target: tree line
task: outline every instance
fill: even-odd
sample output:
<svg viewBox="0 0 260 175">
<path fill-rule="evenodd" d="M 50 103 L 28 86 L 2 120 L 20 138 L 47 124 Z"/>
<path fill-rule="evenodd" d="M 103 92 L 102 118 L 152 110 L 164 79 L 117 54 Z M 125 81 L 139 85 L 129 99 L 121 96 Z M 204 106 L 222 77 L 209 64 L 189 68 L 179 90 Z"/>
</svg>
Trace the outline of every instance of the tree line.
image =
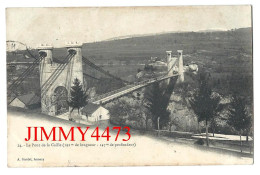
<svg viewBox="0 0 260 175">
<path fill-rule="evenodd" d="M 169 84 L 165 83 L 155 83 L 146 88 L 144 92 L 144 96 L 141 100 L 142 106 L 136 104 L 133 108 L 125 102 L 123 102 L 110 108 L 110 113 L 116 115 L 128 116 L 132 119 L 137 121 L 144 120 L 147 128 L 148 121 L 151 120 L 153 130 L 160 130 L 164 127 L 169 127 L 170 121 L 170 112 L 168 108 L 170 98 L 177 80 L 172 79 Z M 214 136 L 216 121 L 224 107 L 221 103 L 221 97 L 212 90 L 212 84 L 210 83 L 210 77 L 205 73 L 200 73 L 198 79 L 198 85 L 188 102 L 190 106 L 197 118 L 198 123 L 203 122 L 205 123 L 206 135 L 206 144 L 209 145 L 209 128 L 210 126 Z M 242 141 L 241 136 L 244 134 L 248 136 L 252 126 L 253 120 L 247 109 L 247 98 L 237 91 L 237 88 L 234 88 L 234 91 L 231 95 L 231 101 L 228 106 L 228 117 L 225 119 L 228 125 L 234 129 L 240 137 L 240 142 L 242 147 Z M 69 106 L 71 106 L 71 113 L 75 108 L 79 110 L 80 108 L 86 106 L 88 97 L 82 87 L 78 79 L 75 79 L 71 88 L 70 97 L 68 101 Z M 119 117 L 121 125 L 125 123 L 125 119 Z M 142 111 L 145 111 L 146 115 L 142 115 Z"/>
</svg>

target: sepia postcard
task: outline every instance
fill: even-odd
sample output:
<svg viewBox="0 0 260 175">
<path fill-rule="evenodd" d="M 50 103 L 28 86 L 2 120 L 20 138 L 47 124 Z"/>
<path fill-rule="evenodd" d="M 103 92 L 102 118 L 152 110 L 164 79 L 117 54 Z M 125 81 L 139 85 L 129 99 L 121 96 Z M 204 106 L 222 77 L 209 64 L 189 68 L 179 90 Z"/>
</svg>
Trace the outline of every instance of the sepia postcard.
<svg viewBox="0 0 260 175">
<path fill-rule="evenodd" d="M 24 8 L 6 8 L 7 117 L 8 133 L 8 167 L 48 167 L 101 166 L 167 166 L 190 165 L 237 165 L 254 164 L 254 125 L 253 100 L 252 7 L 247 5 L 231 6 L 183 6 L 153 7 L 110 7 Z"/>
</svg>

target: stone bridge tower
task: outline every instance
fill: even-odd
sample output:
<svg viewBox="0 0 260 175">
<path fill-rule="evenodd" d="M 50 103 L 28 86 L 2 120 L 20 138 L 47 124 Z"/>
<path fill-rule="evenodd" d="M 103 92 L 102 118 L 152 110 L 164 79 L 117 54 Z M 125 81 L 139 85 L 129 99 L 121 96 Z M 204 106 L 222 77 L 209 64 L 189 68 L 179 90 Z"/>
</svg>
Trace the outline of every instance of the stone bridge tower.
<svg viewBox="0 0 260 175">
<path fill-rule="evenodd" d="M 74 43 L 71 42 L 66 45 L 68 56 L 63 60 L 58 61 L 53 58 L 52 54 L 53 48 L 50 46 L 43 45 L 38 48 L 38 52 L 42 59 L 40 63 L 39 69 L 40 75 L 41 97 L 41 108 L 43 113 L 54 116 L 59 115 L 63 113 L 68 112 L 69 108 L 67 101 L 70 96 L 70 90 L 72 85 L 75 78 L 78 78 L 83 86 L 83 76 L 82 57 L 82 53 L 81 49 L 82 45 L 76 42 Z M 67 62 L 64 61 L 68 58 Z"/>
<path fill-rule="evenodd" d="M 183 61 L 183 54 L 182 56 L 183 50 L 177 50 L 178 54 L 178 70 L 179 76 L 178 81 L 180 82 L 184 82 L 184 76 Z"/>
<path fill-rule="evenodd" d="M 178 56 L 176 57 L 172 57 L 172 51 L 166 51 L 167 57 L 167 68 L 168 74 L 169 76 L 174 74 L 178 72 L 179 73 L 178 82 L 182 82 L 184 81 L 184 77 L 183 62 L 182 50 L 177 50 Z M 168 80 L 168 84 L 169 82 L 171 80 Z"/>
</svg>

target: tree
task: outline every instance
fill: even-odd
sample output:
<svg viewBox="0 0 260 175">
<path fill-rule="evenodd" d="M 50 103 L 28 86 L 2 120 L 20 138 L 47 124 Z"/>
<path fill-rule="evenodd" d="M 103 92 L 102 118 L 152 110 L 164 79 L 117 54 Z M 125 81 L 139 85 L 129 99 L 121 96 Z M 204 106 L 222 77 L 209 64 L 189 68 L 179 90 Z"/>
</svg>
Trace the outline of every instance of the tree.
<svg viewBox="0 0 260 175">
<path fill-rule="evenodd" d="M 144 95 L 145 101 L 144 105 L 152 115 L 152 117 L 151 117 L 154 129 L 159 129 L 160 129 L 164 126 L 166 126 L 168 125 L 170 112 L 167 109 L 169 101 L 168 98 L 165 97 L 163 92 L 159 85 L 159 83 L 157 82 L 150 86 L 151 87 L 146 88 Z M 158 127 L 158 120 L 159 122 L 159 128 Z"/>
<path fill-rule="evenodd" d="M 73 86 L 71 88 L 70 95 L 70 99 L 68 101 L 68 105 L 73 108 L 72 109 L 70 112 L 71 114 L 72 112 L 76 107 L 78 109 L 78 113 L 79 115 L 79 110 L 82 106 L 83 107 L 87 105 L 87 100 L 88 96 L 87 96 L 85 91 L 84 91 L 82 86 L 80 82 L 77 78 L 75 78 L 73 84 Z"/>
<path fill-rule="evenodd" d="M 209 79 L 207 75 L 205 74 L 201 74 L 199 81 L 199 88 L 195 93 L 191 99 L 189 100 L 191 107 L 193 110 L 198 119 L 198 122 L 205 121 L 206 129 L 206 140 L 207 146 L 209 146 L 208 131 L 209 122 L 215 117 L 219 108 L 220 97 L 212 94 L 212 91 L 210 86 L 209 85 Z"/>
<path fill-rule="evenodd" d="M 151 113 L 149 116 L 149 111 L 147 111 L 147 110 L 143 105 L 139 104 L 135 104 L 131 106 L 131 109 L 128 114 L 128 120 L 134 121 L 139 125 L 137 126 L 141 129 L 148 130 L 149 126 L 148 128 L 148 122 L 150 118 L 151 120 Z"/>
<path fill-rule="evenodd" d="M 151 118 L 152 114 L 151 116 L 150 110 L 149 112 L 147 109 L 148 108 L 144 109 L 144 114 L 142 116 L 143 121 L 144 119 L 145 125 L 145 129 L 148 130 L 149 129 L 149 125 L 148 124 L 150 123 L 148 123 Z"/>
<path fill-rule="evenodd" d="M 189 98 L 189 91 L 191 91 L 192 85 L 191 87 L 192 82 L 184 82 L 177 84 L 177 86 L 175 88 L 175 93 L 177 93 L 181 95 L 182 102 L 181 100 L 182 106 L 183 104 L 187 106 L 188 106 L 188 105 L 186 100 L 188 96 Z"/>
<path fill-rule="evenodd" d="M 124 100 L 119 100 L 118 103 L 113 104 L 110 108 L 109 106 L 110 120 L 110 122 L 114 124 L 125 125 L 126 120 L 128 116 L 130 109 L 130 105 Z"/>
<path fill-rule="evenodd" d="M 214 93 L 213 96 L 215 95 L 215 97 L 216 98 L 218 98 L 219 100 L 218 104 L 214 111 L 213 116 L 210 121 L 210 127 L 212 131 L 213 137 L 214 137 L 215 132 L 217 125 L 216 119 L 219 117 L 219 113 L 223 110 L 225 106 L 224 104 L 220 104 L 219 102 L 220 102 L 220 97 L 217 97 L 216 95 L 219 95 L 216 93 Z"/>
<path fill-rule="evenodd" d="M 248 131 L 250 128 L 252 123 L 251 118 L 248 114 L 246 108 L 246 102 L 245 98 L 238 97 L 235 93 L 234 93 L 232 97 L 232 100 L 229 107 L 229 114 L 228 118 L 227 123 L 231 126 L 239 133 L 240 137 L 240 148 L 242 153 L 242 141 L 241 137 L 243 133 L 243 131 Z"/>
<path fill-rule="evenodd" d="M 142 104 L 141 101 L 137 103 L 131 103 L 131 104 L 125 100 L 120 100 L 114 104 L 110 107 L 109 106 L 110 116 L 111 123 L 116 124 L 124 125 L 129 121 L 133 122 L 136 125 L 131 125 L 131 127 L 140 129 L 144 129 L 148 130 L 148 122 L 150 119 L 151 115 L 150 115 Z"/>
</svg>

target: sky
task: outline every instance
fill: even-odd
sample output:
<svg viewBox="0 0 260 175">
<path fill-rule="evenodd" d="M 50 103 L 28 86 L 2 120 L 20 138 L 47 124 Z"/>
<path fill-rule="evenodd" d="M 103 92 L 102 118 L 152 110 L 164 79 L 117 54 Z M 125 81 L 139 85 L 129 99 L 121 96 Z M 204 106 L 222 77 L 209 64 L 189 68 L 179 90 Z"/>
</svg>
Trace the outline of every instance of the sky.
<svg viewBox="0 0 260 175">
<path fill-rule="evenodd" d="M 251 6 L 178 6 L 174 7 L 124 7 L 82 8 L 6 8 L 6 22 L 7 40 L 13 40 L 22 42 L 34 48 L 42 44 L 48 44 L 57 47 L 64 47 L 67 42 L 78 42 L 82 43 L 100 41 L 116 37 L 132 35 L 149 34 L 168 32 L 185 31 L 216 30 L 228 30 L 236 28 L 251 27 Z"/>
</svg>

